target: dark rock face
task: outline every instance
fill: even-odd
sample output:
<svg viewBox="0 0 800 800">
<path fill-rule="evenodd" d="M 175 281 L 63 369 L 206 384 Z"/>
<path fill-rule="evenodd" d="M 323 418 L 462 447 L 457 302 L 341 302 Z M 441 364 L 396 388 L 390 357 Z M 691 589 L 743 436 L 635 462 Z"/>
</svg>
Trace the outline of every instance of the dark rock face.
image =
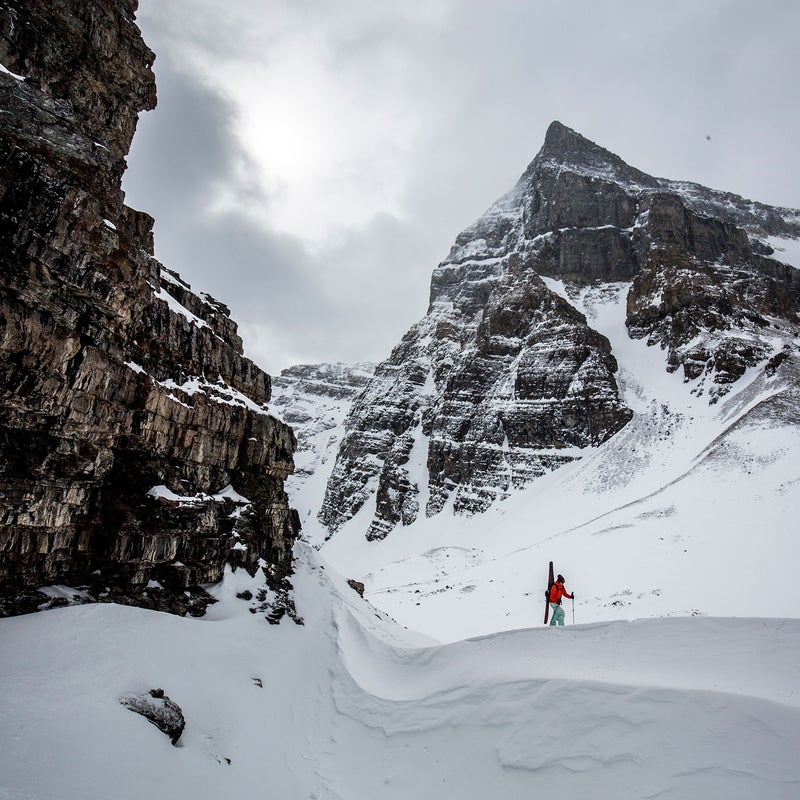
<svg viewBox="0 0 800 800">
<path fill-rule="evenodd" d="M 709 400 L 714 401 L 748 368 L 773 355 L 766 327 L 777 318 L 794 326 L 800 298 L 798 271 L 773 259 L 767 236 L 800 237 L 800 215 L 701 187 L 652 177 L 626 164 L 621 159 L 557 122 L 550 125 L 543 147 L 513 189 L 459 236 L 446 259 L 433 271 L 428 314 L 406 334 L 354 403 L 319 518 L 333 532 L 374 498 L 375 510 L 366 536 L 380 539 L 399 524 L 410 524 L 420 513 L 435 514 L 451 503 L 455 511 L 483 511 L 491 502 L 617 433 L 632 417 L 619 396 L 615 376 L 617 365 L 609 344 L 570 303 L 550 290 L 542 278 L 554 279 L 573 289 L 607 283 L 628 285 L 627 324 L 630 335 L 663 347 L 668 370 L 682 369 L 687 380 L 706 376 Z"/>
<path fill-rule="evenodd" d="M 689 381 L 708 373 L 713 383 L 712 401 L 722 395 L 747 369 L 770 357 L 772 353 L 770 342 L 758 335 L 767 331 L 773 318 L 796 324 L 800 297 L 797 270 L 759 254 L 759 241 L 753 242 L 744 229 L 722 219 L 700 216 L 691 211 L 676 194 L 655 194 L 647 201 L 648 226 L 643 232 L 640 247 L 645 255 L 642 269 L 635 275 L 628 297 L 628 327 L 631 337 L 642 338 L 667 350 L 669 370 L 681 369 Z"/>
<path fill-rule="evenodd" d="M 159 688 L 142 693 L 125 695 L 120 699 L 120 703 L 130 710 L 143 716 L 169 737 L 173 745 L 176 745 L 185 728 L 185 719 L 181 708 Z"/>
<path fill-rule="evenodd" d="M 138 112 L 155 104 L 152 58 L 134 22 L 135 0 L 95 0 L 73 7 L 67 3 L 0 1 L 0 98 L 0 273 L 0 591 L 5 598 L 24 595 L 37 586 L 56 583 L 88 587 L 94 596 L 184 613 L 202 613 L 210 598 L 199 585 L 219 580 L 227 563 L 254 571 L 263 558 L 279 578 L 291 570 L 291 546 L 300 524 L 288 504 L 283 482 L 293 468 L 294 437 L 290 428 L 267 413 L 271 378 L 242 355 L 242 344 L 226 307 L 206 295 L 196 296 L 187 284 L 152 258 L 152 218 L 124 206 L 120 183 Z M 10 600 L 0 614 L 25 610 Z"/>
</svg>

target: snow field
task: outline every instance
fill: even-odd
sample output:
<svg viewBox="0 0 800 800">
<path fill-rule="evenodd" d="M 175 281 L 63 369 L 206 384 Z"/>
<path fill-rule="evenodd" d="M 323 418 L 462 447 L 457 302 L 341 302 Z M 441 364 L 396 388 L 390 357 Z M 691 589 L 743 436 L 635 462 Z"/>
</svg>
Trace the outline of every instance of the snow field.
<svg viewBox="0 0 800 800">
<path fill-rule="evenodd" d="M 315 519 L 347 404 L 330 403 L 289 491 L 303 518 L 305 542 L 297 545 L 296 602 L 306 624 L 270 626 L 235 594 L 259 585 L 240 570 L 212 589 L 220 601 L 200 620 L 111 605 L 78 606 L 0 621 L 0 800 L 106 800 L 239 797 L 290 800 L 368 800 L 561 797 L 609 800 L 631 797 L 793 800 L 800 795 L 800 600 L 794 588 L 798 556 L 797 513 L 800 508 L 800 436 L 796 426 L 759 413 L 759 403 L 783 387 L 753 370 L 717 406 L 664 368 L 663 353 L 626 337 L 622 285 L 572 298 L 611 343 L 620 362 L 619 384 L 636 417 L 619 435 L 476 517 L 456 517 L 450 508 L 371 543 L 363 537 L 375 497 L 329 541 Z M 161 687 L 183 710 L 188 724 L 179 746 L 117 702 L 122 695 Z M 566 602 L 567 628 L 542 628 L 547 561 L 552 560 L 577 595 L 576 603 Z M 420 429 L 407 468 L 425 494 L 425 443 Z M 346 586 L 347 577 L 365 580 L 367 602 Z"/>
<path fill-rule="evenodd" d="M 800 692 L 796 666 L 800 657 L 800 621 L 696 618 L 601 623 L 561 629 L 522 629 L 439 646 L 397 626 L 349 588 L 307 548 L 300 546 L 295 585 L 299 610 L 307 624 L 270 626 L 234 594 L 255 583 L 240 572 L 227 574 L 209 617 L 200 620 L 111 605 L 79 606 L 0 621 L 0 798 L 7 800 L 262 797 L 333 800 L 481 797 L 526 798 L 556 793 L 565 797 L 758 798 L 789 800 L 800 786 Z M 117 703 L 122 693 L 160 687 L 182 707 L 188 724 L 178 747 L 146 721 Z"/>
</svg>

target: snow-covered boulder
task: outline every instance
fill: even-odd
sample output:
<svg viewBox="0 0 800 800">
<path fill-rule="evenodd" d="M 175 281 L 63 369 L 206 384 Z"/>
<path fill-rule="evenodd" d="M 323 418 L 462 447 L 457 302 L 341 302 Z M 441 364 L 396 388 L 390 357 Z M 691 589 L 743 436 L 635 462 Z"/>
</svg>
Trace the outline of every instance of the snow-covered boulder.
<svg viewBox="0 0 800 800">
<path fill-rule="evenodd" d="M 185 719 L 181 708 L 164 693 L 163 689 L 158 688 L 141 693 L 127 694 L 120 698 L 120 703 L 127 708 L 143 716 L 164 733 L 169 736 L 173 745 L 177 744 L 185 728 Z"/>
</svg>

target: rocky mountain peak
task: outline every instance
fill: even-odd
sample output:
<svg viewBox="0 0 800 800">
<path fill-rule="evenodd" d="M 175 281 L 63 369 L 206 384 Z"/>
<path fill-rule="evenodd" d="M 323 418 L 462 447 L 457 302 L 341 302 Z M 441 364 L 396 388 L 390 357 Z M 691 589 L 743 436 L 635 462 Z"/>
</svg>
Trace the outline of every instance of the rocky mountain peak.
<svg viewBox="0 0 800 800">
<path fill-rule="evenodd" d="M 578 162 L 582 159 L 591 160 L 614 160 L 622 163 L 620 159 L 609 151 L 596 144 L 571 128 L 556 120 L 549 125 L 545 135 L 544 142 L 537 156 L 541 159 L 551 159 L 565 163 Z"/>
<path fill-rule="evenodd" d="M 544 166 L 566 169 L 590 176 L 621 182 L 638 184 L 645 187 L 657 188 L 660 184 L 656 178 L 630 166 L 620 157 L 558 121 L 554 121 L 548 127 L 543 146 L 524 174 L 522 180 L 528 179 Z"/>
<path fill-rule="evenodd" d="M 499 199 L 474 223 L 459 234 L 451 251 L 434 274 L 431 289 L 431 302 L 451 300 L 452 283 L 464 283 L 451 269 L 452 264 L 473 265 L 469 270 L 478 282 L 486 280 L 490 273 L 496 274 L 505 258 L 512 252 L 521 254 L 543 244 L 540 237 L 553 231 L 578 230 L 609 225 L 626 228 L 634 224 L 641 194 L 668 190 L 664 182 L 629 165 L 618 156 L 556 120 L 549 127 L 542 147 L 511 191 Z"/>
<path fill-rule="evenodd" d="M 704 187 L 651 177 L 557 121 L 550 125 L 543 146 L 514 188 L 458 236 L 448 256 L 433 271 L 427 316 L 411 328 L 354 402 L 319 518 L 332 532 L 364 508 L 374 509 L 366 536 L 377 539 L 425 514 L 431 516 L 449 506 L 456 511 L 481 512 L 499 498 L 616 435 L 634 416 L 617 383 L 618 363 L 610 342 L 571 301 L 585 290 L 616 297 L 627 294 L 619 324 L 633 339 L 645 339 L 668 372 L 680 370 L 695 392 L 715 402 L 752 367 L 768 362 L 796 333 L 800 272 L 771 258 L 770 235 L 798 236 L 797 212 L 773 208 Z"/>
</svg>

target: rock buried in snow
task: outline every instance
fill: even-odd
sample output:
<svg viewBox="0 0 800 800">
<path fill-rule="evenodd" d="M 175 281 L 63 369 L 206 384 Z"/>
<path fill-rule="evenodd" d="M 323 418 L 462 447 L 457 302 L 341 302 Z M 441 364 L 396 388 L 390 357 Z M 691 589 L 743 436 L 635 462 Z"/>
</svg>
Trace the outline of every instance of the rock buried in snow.
<svg viewBox="0 0 800 800">
<path fill-rule="evenodd" d="M 181 708 L 165 694 L 162 689 L 154 689 L 137 694 L 129 694 L 120 698 L 120 703 L 128 709 L 144 716 L 153 724 L 170 737 L 173 745 L 177 743 L 185 727 L 185 720 Z"/>
<path fill-rule="evenodd" d="M 365 587 L 364 583 L 350 578 L 347 582 L 350 587 L 355 591 L 363 598 Z"/>
</svg>

